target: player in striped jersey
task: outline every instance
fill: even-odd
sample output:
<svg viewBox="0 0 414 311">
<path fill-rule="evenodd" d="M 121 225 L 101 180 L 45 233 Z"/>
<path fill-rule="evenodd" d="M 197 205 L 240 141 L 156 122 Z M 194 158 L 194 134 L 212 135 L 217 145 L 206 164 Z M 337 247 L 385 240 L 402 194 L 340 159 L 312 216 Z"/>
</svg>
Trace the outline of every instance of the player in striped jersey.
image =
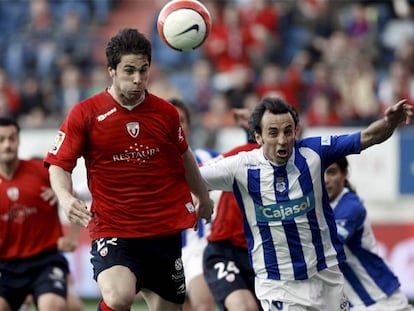
<svg viewBox="0 0 414 311">
<path fill-rule="evenodd" d="M 299 121 L 291 106 L 279 98 L 263 98 L 253 112 L 249 120 L 250 129 L 261 148 L 222 159 L 211 165 L 201 167 L 202 176 L 208 188 L 234 192 L 243 215 L 245 230 L 251 262 L 256 275 L 256 295 L 260 301 L 264 310 L 348 310 L 348 302 L 343 293 L 343 276 L 337 264 L 345 260 L 345 254 L 337 237 L 335 219 L 324 184 L 324 171 L 330 164 L 349 154 L 356 154 L 373 145 L 383 142 L 391 136 L 397 126 L 403 121 L 410 122 L 412 114 L 412 107 L 402 100 L 386 109 L 384 118 L 372 123 L 364 130 L 348 135 L 332 136 L 297 139 L 296 134 Z"/>
<path fill-rule="evenodd" d="M 186 301 L 184 305 L 184 310 L 189 311 L 195 311 L 199 310 L 208 311 L 213 311 L 216 309 L 214 300 L 203 275 L 202 256 L 207 243 L 207 237 L 210 233 L 211 228 L 211 224 L 198 220 L 198 230 L 188 229 L 182 231 L 182 258 L 185 275 L 187 294 Z M 177 108 L 181 125 L 186 137 L 190 137 L 191 125 L 191 116 L 190 111 L 183 101 L 177 98 L 172 98 L 167 100 Z M 198 148 L 193 150 L 194 155 L 198 164 L 204 163 L 219 155 L 219 153 L 213 150 L 205 148 L 205 149 Z"/>
<path fill-rule="evenodd" d="M 344 157 L 329 166 L 325 172 L 325 181 L 329 199 L 335 215 L 339 240 L 343 243 L 347 259 L 345 263 L 341 261 L 340 266 L 345 278 L 345 292 L 351 304 L 351 310 L 356 311 L 368 310 L 373 311 L 377 310 L 398 311 L 406 311 L 413 310 L 405 296 L 400 289 L 400 283 L 387 264 L 378 254 L 376 248 L 376 241 L 370 224 L 367 218 L 367 212 L 362 202 L 348 181 L 348 160 Z"/>
</svg>

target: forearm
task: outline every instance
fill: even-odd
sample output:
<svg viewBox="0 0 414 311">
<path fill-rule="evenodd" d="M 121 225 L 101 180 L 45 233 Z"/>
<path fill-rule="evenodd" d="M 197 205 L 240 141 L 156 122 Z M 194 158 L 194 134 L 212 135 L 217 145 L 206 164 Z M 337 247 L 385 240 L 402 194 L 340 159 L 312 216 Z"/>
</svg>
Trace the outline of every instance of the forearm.
<svg viewBox="0 0 414 311">
<path fill-rule="evenodd" d="M 378 120 L 374 122 L 361 132 L 361 150 L 365 149 L 375 144 L 381 143 L 388 139 L 393 133 L 394 131 L 404 120 L 406 124 L 409 124 L 411 120 L 413 107 L 407 104 L 406 105 L 406 100 L 400 100 L 399 102 L 387 108 L 382 119 Z"/>
<path fill-rule="evenodd" d="M 61 168 L 57 166 L 52 165 L 49 169 L 50 179 L 52 188 L 55 192 L 61 206 L 65 212 L 69 220 L 73 223 L 86 227 L 91 219 L 93 215 L 87 208 L 86 204 L 82 201 L 77 199 L 73 194 L 71 173 L 66 171 Z"/>
<path fill-rule="evenodd" d="M 188 184 L 192 193 L 199 198 L 204 199 L 210 198 L 209 197 L 208 191 L 205 185 L 200 173 L 199 168 L 193 155 L 191 150 L 189 148 L 183 156 L 185 171 L 185 176 Z"/>
<path fill-rule="evenodd" d="M 54 165 L 50 165 L 49 170 L 50 180 L 51 186 L 57 197 L 60 202 L 68 199 L 73 197 L 72 178 L 70 173 L 59 167 Z"/>
<path fill-rule="evenodd" d="M 397 125 L 390 123 L 385 117 L 370 124 L 366 129 L 361 132 L 361 151 L 373 145 L 381 143 L 385 141 L 391 137 Z"/>
</svg>

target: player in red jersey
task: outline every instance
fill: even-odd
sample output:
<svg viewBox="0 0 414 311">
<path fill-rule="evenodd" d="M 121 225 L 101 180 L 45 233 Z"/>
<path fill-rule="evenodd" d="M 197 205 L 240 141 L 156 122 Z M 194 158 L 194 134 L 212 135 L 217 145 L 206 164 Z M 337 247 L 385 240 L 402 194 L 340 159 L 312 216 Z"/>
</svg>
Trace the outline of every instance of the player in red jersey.
<svg viewBox="0 0 414 311">
<path fill-rule="evenodd" d="M 48 172 L 40 160 L 23 160 L 18 158 L 19 136 L 20 128 L 14 119 L 2 117 L 0 121 L 0 310 L 6 311 L 17 310 L 23 303 L 27 295 L 31 294 L 39 310 L 67 310 L 67 302 L 66 304 L 68 264 L 64 256 L 58 249 L 58 244 L 67 246 L 70 241 L 64 241 L 57 205 L 57 199 L 50 187 Z"/>
<path fill-rule="evenodd" d="M 181 231 L 195 225 L 198 219 L 203 218 L 209 221 L 213 210 L 213 205 L 181 126 L 176 108 L 165 100 L 146 91 L 151 61 L 151 43 L 137 30 L 128 28 L 122 30 L 109 40 L 106 49 L 107 65 L 112 84 L 109 88 L 75 105 L 62 125 L 45 161 L 49 168 L 52 186 L 70 221 L 88 227 L 92 241 L 92 262 L 96 279 L 103 298 L 97 310 L 129 310 L 137 292 L 141 293 L 151 310 L 180 310 L 185 298 L 185 282 L 181 257 Z M 72 171 L 79 157 L 84 157 L 88 176 L 88 184 L 92 197 L 91 210 L 72 194 Z M 200 203 L 197 211 L 192 200 L 191 191 Z"/>
</svg>

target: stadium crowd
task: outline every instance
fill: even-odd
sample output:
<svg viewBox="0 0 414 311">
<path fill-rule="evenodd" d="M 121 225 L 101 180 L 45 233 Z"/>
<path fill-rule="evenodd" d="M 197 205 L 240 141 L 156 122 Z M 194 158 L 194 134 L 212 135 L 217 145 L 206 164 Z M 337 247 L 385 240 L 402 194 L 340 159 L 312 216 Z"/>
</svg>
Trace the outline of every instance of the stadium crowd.
<svg viewBox="0 0 414 311">
<path fill-rule="evenodd" d="M 154 68 L 151 79 L 151 90 L 162 97 L 178 97 L 190 104 L 196 119 L 193 136 L 197 135 L 196 147 L 214 147 L 219 129 L 234 126 L 230 108 L 253 107 L 261 97 L 274 93 L 283 97 L 298 110 L 305 126 L 354 126 L 365 125 L 376 118 L 387 106 L 398 98 L 407 98 L 410 104 L 414 102 L 414 0 L 363 1 L 304 0 L 300 1 L 236 0 L 203 0 L 212 15 L 213 27 L 208 39 L 200 49 L 184 53 L 173 51 L 160 41 L 156 28 L 157 13 L 166 0 L 158 0 L 153 3 L 153 15 L 146 26 L 153 44 Z M 121 2 L 134 0 L 31 0 L 3 0 L 0 4 L 0 113 L 18 117 L 22 127 L 55 127 L 75 103 L 108 85 L 104 64 L 98 62 L 93 47 L 100 40 L 99 33 Z M 138 0 L 146 7 L 150 4 L 145 0 Z"/>
</svg>

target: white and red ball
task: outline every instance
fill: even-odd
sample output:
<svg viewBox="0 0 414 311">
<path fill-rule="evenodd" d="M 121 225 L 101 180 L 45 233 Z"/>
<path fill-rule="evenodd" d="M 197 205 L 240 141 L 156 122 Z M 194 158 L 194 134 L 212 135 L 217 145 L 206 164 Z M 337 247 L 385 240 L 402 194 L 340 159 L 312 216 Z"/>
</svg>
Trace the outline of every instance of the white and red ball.
<svg viewBox="0 0 414 311">
<path fill-rule="evenodd" d="M 208 36 L 211 30 L 211 16 L 208 10 L 200 1 L 194 0 L 173 0 L 164 5 L 158 16 L 157 25 L 158 32 L 163 41 L 170 47 L 179 51 L 188 51 L 200 47 Z"/>
</svg>

